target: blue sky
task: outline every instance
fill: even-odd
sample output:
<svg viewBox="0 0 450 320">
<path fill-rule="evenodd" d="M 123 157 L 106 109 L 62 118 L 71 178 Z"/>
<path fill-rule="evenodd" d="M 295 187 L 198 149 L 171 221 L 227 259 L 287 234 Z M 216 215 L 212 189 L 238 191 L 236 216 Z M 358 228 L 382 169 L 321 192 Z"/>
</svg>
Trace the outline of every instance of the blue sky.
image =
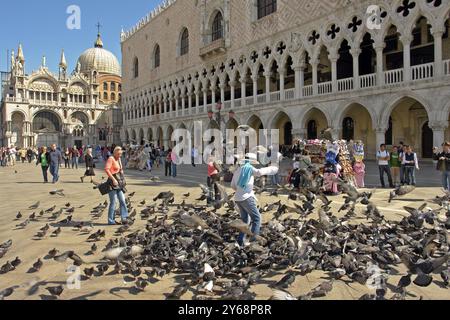
<svg viewBox="0 0 450 320">
<path fill-rule="evenodd" d="M 120 32 L 122 27 L 127 30 L 159 4 L 161 0 L 130 0 L 126 1 L 98 0 L 28 0 L 20 5 L 17 1 L 6 0 L 1 2 L 2 17 L 0 19 L 0 70 L 5 71 L 7 67 L 7 50 L 13 49 L 17 54 L 17 48 L 19 41 L 23 45 L 25 56 L 27 74 L 39 68 L 43 54 L 47 59 L 47 65 L 53 72 L 57 71 L 61 49 L 64 48 L 70 72 L 75 68 L 77 57 L 86 49 L 92 47 L 95 41 L 97 32 L 96 25 L 99 21 L 102 26 L 101 31 L 105 48 L 113 52 L 120 60 Z M 66 26 L 66 22 L 69 17 L 65 10 L 71 5 L 78 5 L 81 10 L 81 30 L 69 30 Z"/>
</svg>

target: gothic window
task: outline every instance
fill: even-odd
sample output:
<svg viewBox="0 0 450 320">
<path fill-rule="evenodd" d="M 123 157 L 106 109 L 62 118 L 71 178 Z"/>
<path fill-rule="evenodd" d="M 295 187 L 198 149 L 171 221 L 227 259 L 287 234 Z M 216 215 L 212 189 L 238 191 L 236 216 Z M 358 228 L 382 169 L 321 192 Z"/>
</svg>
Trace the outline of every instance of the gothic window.
<svg viewBox="0 0 450 320">
<path fill-rule="evenodd" d="M 275 0 L 259 0 L 257 1 L 258 13 L 258 19 L 260 19 L 273 13 L 277 11 L 277 1 Z"/>
<path fill-rule="evenodd" d="M 343 139 L 347 141 L 354 140 L 354 121 L 352 118 L 348 117 L 344 119 L 343 124 Z"/>
<path fill-rule="evenodd" d="M 155 70 L 156 68 L 160 67 L 160 46 L 158 45 L 156 45 L 154 53 L 154 66 Z"/>
<path fill-rule="evenodd" d="M 115 93 L 111 93 L 111 100 L 115 101 L 116 100 L 116 96 Z"/>
<path fill-rule="evenodd" d="M 184 30 L 181 37 L 180 44 L 180 54 L 181 56 L 185 55 L 189 53 L 189 34 L 188 29 L 184 29 Z"/>
<path fill-rule="evenodd" d="M 215 41 L 223 38 L 224 34 L 223 29 L 223 19 L 222 14 L 221 12 L 217 12 L 212 24 L 212 41 Z"/>
<path fill-rule="evenodd" d="M 105 92 L 103 95 L 103 100 L 108 100 L 108 94 Z"/>
<path fill-rule="evenodd" d="M 138 78 L 139 76 L 139 62 L 138 58 L 135 58 L 134 61 L 133 68 L 134 78 Z"/>
<path fill-rule="evenodd" d="M 115 82 L 111 82 L 110 86 L 110 90 L 112 91 L 116 91 L 116 83 Z"/>
<path fill-rule="evenodd" d="M 108 85 L 106 81 L 103 85 L 103 90 L 106 91 L 108 90 Z"/>
</svg>

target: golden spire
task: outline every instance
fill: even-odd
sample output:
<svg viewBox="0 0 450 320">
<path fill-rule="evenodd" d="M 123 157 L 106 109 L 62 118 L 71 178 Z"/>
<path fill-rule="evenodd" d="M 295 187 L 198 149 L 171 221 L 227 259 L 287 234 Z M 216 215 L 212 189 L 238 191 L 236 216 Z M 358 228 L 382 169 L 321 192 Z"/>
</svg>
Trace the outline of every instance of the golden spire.
<svg viewBox="0 0 450 320">
<path fill-rule="evenodd" d="M 25 61 L 24 55 L 23 53 L 23 49 L 21 44 L 19 44 L 17 56 L 18 61 L 22 63 L 22 65 Z"/>
<path fill-rule="evenodd" d="M 67 64 L 65 56 L 64 49 L 62 49 L 60 61 L 59 65 L 60 67 L 65 69 L 67 68 Z"/>
<path fill-rule="evenodd" d="M 97 39 L 95 43 L 95 47 L 98 48 L 103 48 L 103 43 L 101 37 L 100 30 L 101 26 L 99 22 L 97 25 L 98 30 Z"/>
</svg>

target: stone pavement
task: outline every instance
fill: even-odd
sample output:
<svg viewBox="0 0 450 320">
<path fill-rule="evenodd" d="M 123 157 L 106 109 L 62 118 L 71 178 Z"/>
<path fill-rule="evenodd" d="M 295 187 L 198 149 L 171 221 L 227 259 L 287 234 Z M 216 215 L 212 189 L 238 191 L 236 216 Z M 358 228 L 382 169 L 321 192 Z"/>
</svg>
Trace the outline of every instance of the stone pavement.
<svg viewBox="0 0 450 320">
<path fill-rule="evenodd" d="M 70 263 L 59 263 L 52 260 L 43 260 L 44 264 L 39 273 L 28 273 L 29 269 L 38 258 L 43 259 L 49 250 L 55 248 L 62 252 L 73 249 L 88 263 L 81 268 L 94 266 L 102 257 L 101 251 L 111 237 L 113 237 L 117 227 L 106 227 L 106 215 L 99 221 L 94 221 L 94 231 L 99 229 L 106 230 L 106 239 L 98 243 L 99 250 L 97 254 L 90 256 L 84 254 L 89 251 L 91 244 L 86 242 L 87 236 L 81 235 L 70 227 L 63 227 L 60 236 L 56 238 L 47 237 L 39 241 L 33 240 L 33 236 L 48 222 L 47 215 L 30 224 L 25 230 L 15 230 L 15 226 L 19 223 L 15 218 L 19 210 L 26 219 L 33 211 L 26 208 L 40 200 L 41 204 L 37 212 L 55 205 L 60 209 L 69 201 L 75 208 L 74 221 L 90 221 L 90 209 L 107 200 L 87 183 L 81 184 L 79 178 L 85 170 L 61 170 L 61 180 L 57 185 L 43 184 L 40 169 L 34 165 L 20 164 L 13 168 L 0 168 L 0 243 L 12 238 L 13 245 L 10 251 L 0 261 L 1 265 L 19 256 L 23 263 L 15 270 L 0 276 L 0 290 L 16 285 L 20 285 L 33 280 L 46 282 L 34 292 L 27 292 L 27 288 L 19 288 L 9 299 L 51 299 L 44 287 L 65 284 L 70 274 L 65 272 Z M 138 293 L 133 290 L 133 282 L 121 275 L 108 275 L 81 282 L 80 290 L 65 290 L 60 299 L 164 299 L 164 293 L 170 292 L 183 275 L 170 275 L 151 285 L 142 293 Z M 161 191 L 173 191 L 176 195 L 176 202 L 181 202 L 181 194 L 189 191 L 192 198 L 200 196 L 200 190 L 196 185 L 204 180 L 204 168 L 194 168 L 187 166 L 179 168 L 180 176 L 176 179 L 163 177 L 161 183 L 150 182 L 147 173 L 127 172 L 130 192 L 136 192 L 132 205 L 140 211 L 139 202 L 144 199 L 148 201 Z M 398 220 L 407 215 L 402 206 L 411 206 L 416 207 L 440 194 L 440 189 L 435 187 L 426 187 L 418 189 L 402 201 L 394 201 L 390 206 L 387 202 L 389 190 L 376 190 L 373 199 L 387 219 Z M 334 286 L 334 290 L 325 299 L 341 299 L 350 300 L 357 299 L 366 293 L 374 293 L 368 287 L 354 283 L 348 284 L 339 280 Z M 288 291 L 297 297 L 308 292 L 324 281 L 324 273 L 316 271 L 305 277 L 298 277 Z M 427 288 L 412 286 L 409 290 L 409 299 L 450 299 L 449 291 L 440 287 L 436 282 Z M 272 293 L 269 284 L 281 279 L 284 273 L 275 275 L 263 283 L 252 287 L 251 291 L 257 293 L 257 299 L 268 299 Z M 398 273 L 389 277 L 388 285 L 396 285 L 400 277 L 405 274 L 405 268 L 399 265 Z M 131 231 L 142 230 L 146 223 L 138 218 Z M 51 196 L 49 192 L 56 189 L 64 189 L 65 197 Z M 332 197 L 334 209 L 343 203 L 342 197 Z M 264 195 L 258 200 L 263 205 L 275 199 Z M 423 174 L 418 181 L 427 181 L 432 179 Z M 364 219 L 359 216 L 353 223 L 365 223 Z M 271 215 L 264 215 L 263 218 L 266 223 L 271 219 Z M 191 299 L 193 294 L 189 292 L 182 299 Z M 57 226 L 50 222 L 50 234 Z M 98 180 L 103 174 L 97 168 Z M 281 197 L 282 202 L 288 202 L 287 198 Z M 160 175 L 161 171 L 157 170 L 155 174 Z"/>
</svg>

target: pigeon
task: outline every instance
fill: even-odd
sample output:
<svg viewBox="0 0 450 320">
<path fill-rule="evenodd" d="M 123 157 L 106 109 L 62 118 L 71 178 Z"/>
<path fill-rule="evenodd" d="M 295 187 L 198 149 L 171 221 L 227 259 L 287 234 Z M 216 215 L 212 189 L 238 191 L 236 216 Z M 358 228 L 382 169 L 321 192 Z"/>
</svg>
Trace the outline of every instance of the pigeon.
<svg viewBox="0 0 450 320">
<path fill-rule="evenodd" d="M 443 281 L 443 285 L 444 283 L 445 287 L 448 287 L 449 286 L 449 282 L 450 268 L 449 268 L 445 270 L 443 270 L 440 274 L 440 275 Z"/>
<path fill-rule="evenodd" d="M 30 220 L 28 219 L 23 222 L 17 225 L 16 224 L 16 228 L 20 229 L 24 229 L 30 224 Z"/>
<path fill-rule="evenodd" d="M 0 249 L 10 249 L 12 247 L 13 243 L 13 241 L 11 240 L 9 240 L 5 242 L 0 245 Z"/>
<path fill-rule="evenodd" d="M 40 201 L 38 201 L 38 202 L 34 204 L 29 207 L 29 210 L 34 210 L 38 209 L 40 205 Z"/>
<path fill-rule="evenodd" d="M 35 273 L 36 272 L 40 271 L 41 267 L 42 269 L 43 263 L 41 259 L 39 259 L 32 265 L 32 269 Z"/>
<path fill-rule="evenodd" d="M 403 196 L 411 193 L 416 189 L 414 188 L 416 187 L 407 185 L 408 186 L 400 186 L 390 193 L 390 197 L 389 198 L 388 203 L 391 203 L 392 201 L 393 200 L 399 196 Z"/>
<path fill-rule="evenodd" d="M 292 285 L 295 281 L 296 278 L 295 273 L 291 272 L 288 273 L 288 274 L 283 277 L 280 281 L 275 284 L 275 287 L 278 288 L 283 288 L 285 289 Z"/>
<path fill-rule="evenodd" d="M 167 295 L 167 299 L 170 300 L 180 300 L 183 295 L 187 293 L 189 287 L 187 284 L 183 284 L 174 288 L 173 292 Z"/>
<path fill-rule="evenodd" d="M 9 272 L 14 270 L 15 269 L 13 265 L 8 261 L 4 264 L 4 265 L 0 267 L 0 272 L 1 274 L 5 274 Z"/>
<path fill-rule="evenodd" d="M 45 209 L 45 213 L 51 213 L 56 209 L 56 205 L 46 210 Z"/>
<path fill-rule="evenodd" d="M 58 228 L 54 231 L 53 232 L 51 236 L 54 237 L 58 237 L 61 232 L 61 228 L 60 227 Z"/>
<path fill-rule="evenodd" d="M 253 234 L 249 228 L 248 224 L 246 224 L 240 220 L 236 220 L 228 224 L 228 227 L 246 235 L 251 236 L 253 236 Z"/>
<path fill-rule="evenodd" d="M 47 287 L 46 290 L 53 296 L 55 296 L 60 297 L 64 290 L 63 286 L 61 284 L 60 286 L 52 287 Z"/>
<path fill-rule="evenodd" d="M 409 286 L 410 286 L 412 281 L 411 280 L 412 275 L 411 274 L 407 274 L 409 275 L 404 276 L 400 279 L 398 284 L 397 287 L 397 291 L 400 292 Z"/>
<path fill-rule="evenodd" d="M 15 260 L 12 261 L 11 264 L 14 268 L 17 268 L 22 262 L 19 257 L 16 257 Z"/>
<path fill-rule="evenodd" d="M 51 259 L 52 259 L 60 252 L 54 248 L 55 249 L 50 250 L 48 253 L 48 258 Z"/>
<path fill-rule="evenodd" d="M 18 212 L 16 216 L 16 220 L 20 220 L 23 216 L 21 212 Z"/>
<path fill-rule="evenodd" d="M 15 292 L 13 291 L 19 287 L 17 286 L 13 286 L 15 287 L 12 287 L 5 289 L 1 291 L 0 292 L 0 301 L 3 301 L 5 297 L 6 298 L 9 297 Z"/>
<path fill-rule="evenodd" d="M 89 279 L 90 278 L 94 275 L 95 269 L 94 267 L 90 268 L 85 268 L 84 271 L 85 277 L 86 275 Z"/>
<path fill-rule="evenodd" d="M 277 301 L 293 301 L 298 300 L 298 299 L 294 297 L 289 293 L 284 291 L 278 290 L 274 290 L 271 298 L 270 299 L 270 300 Z"/>
<path fill-rule="evenodd" d="M 414 281 L 414 284 L 420 287 L 427 287 L 432 283 L 433 279 L 433 277 L 427 274 L 419 274 Z"/>
</svg>

